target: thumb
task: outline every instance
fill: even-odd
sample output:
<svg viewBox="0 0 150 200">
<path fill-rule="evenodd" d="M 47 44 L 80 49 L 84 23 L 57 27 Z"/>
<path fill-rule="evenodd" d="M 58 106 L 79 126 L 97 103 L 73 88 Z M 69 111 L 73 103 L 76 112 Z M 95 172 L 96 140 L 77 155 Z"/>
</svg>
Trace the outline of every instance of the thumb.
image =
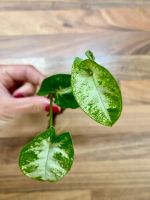
<svg viewBox="0 0 150 200">
<path fill-rule="evenodd" d="M 33 96 L 31 97 L 17 98 L 13 98 L 13 103 L 11 100 L 11 105 L 12 105 L 14 106 L 10 109 L 17 115 L 17 114 L 21 114 L 36 113 L 41 112 L 45 110 L 46 112 L 46 108 L 49 107 L 50 104 L 49 99 L 48 99 L 44 97 L 37 96 Z"/>
</svg>

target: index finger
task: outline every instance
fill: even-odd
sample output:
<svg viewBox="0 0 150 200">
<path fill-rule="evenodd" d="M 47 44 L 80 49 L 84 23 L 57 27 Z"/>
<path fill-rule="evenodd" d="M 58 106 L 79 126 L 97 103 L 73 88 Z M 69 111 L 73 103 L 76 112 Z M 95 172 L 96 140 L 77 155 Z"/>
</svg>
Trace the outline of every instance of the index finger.
<svg viewBox="0 0 150 200">
<path fill-rule="evenodd" d="M 45 76 L 31 65 L 13 65 L 9 66 L 7 64 L 5 69 L 7 73 L 12 79 L 16 81 L 20 81 L 29 82 L 35 85 L 37 85 L 41 84 L 41 83 Z"/>
</svg>

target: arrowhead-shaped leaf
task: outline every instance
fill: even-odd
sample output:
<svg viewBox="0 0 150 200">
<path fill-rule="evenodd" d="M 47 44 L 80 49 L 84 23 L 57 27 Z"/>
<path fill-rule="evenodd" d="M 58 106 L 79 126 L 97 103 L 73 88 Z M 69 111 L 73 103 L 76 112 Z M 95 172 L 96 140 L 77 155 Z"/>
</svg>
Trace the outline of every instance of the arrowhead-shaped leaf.
<svg viewBox="0 0 150 200">
<path fill-rule="evenodd" d="M 71 83 L 71 75 L 67 74 L 57 74 L 52 76 L 51 76 L 43 80 L 41 87 L 37 94 L 41 96 L 52 94 L 53 94 L 55 99 L 55 103 L 58 105 L 62 108 L 74 108 L 72 109 L 79 107 L 78 103 L 76 101 L 72 92 Z"/>
<path fill-rule="evenodd" d="M 20 153 L 19 162 L 20 169 L 21 169 L 24 174 L 25 175 L 34 179 L 40 180 L 43 181 L 48 181 L 52 182 L 57 181 L 61 179 L 67 174 L 71 167 L 73 162 L 74 156 L 74 151 L 71 137 L 69 133 L 69 132 L 62 133 L 61 135 L 57 136 L 56 137 L 55 130 L 53 127 L 40 134 L 36 137 L 29 143 L 24 146 Z"/>
<path fill-rule="evenodd" d="M 81 60 L 77 62 L 76 58 L 72 67 L 71 80 L 73 93 L 79 105 L 84 111 L 86 113 L 93 119 L 97 122 L 104 125 L 108 126 L 112 126 L 119 117 L 121 113 L 122 109 L 122 99 L 120 89 L 116 81 L 109 71 L 102 66 L 101 66 L 91 59 Z"/>
</svg>

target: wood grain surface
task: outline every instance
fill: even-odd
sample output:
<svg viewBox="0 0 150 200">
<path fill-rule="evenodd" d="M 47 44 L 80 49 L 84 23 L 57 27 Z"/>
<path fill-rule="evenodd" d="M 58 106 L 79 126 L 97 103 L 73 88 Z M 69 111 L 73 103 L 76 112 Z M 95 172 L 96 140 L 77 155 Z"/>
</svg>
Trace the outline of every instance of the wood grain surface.
<svg viewBox="0 0 150 200">
<path fill-rule="evenodd" d="M 23 145 L 38 133 L 46 128 L 48 124 L 48 118 L 46 114 L 18 116 L 10 123 L 4 126 L 0 123 L 0 200 L 28 200 L 32 199 L 45 200 L 150 200 L 150 0 L 97 0 L 93 1 L 87 0 L 45 0 L 41 1 L 33 0 L 10 0 L 8 1 L 0 0 L 0 64 L 31 64 L 47 75 L 62 72 L 70 72 L 72 61 L 75 56 L 84 56 L 84 51 L 90 49 L 94 52 L 98 62 L 105 66 L 112 72 L 117 79 L 120 85 L 123 97 L 123 113 L 117 123 L 111 128 L 100 126 L 95 122 L 90 119 L 79 109 L 74 110 L 68 109 L 56 116 L 55 121 L 56 128 L 59 133 L 65 130 L 71 131 L 75 147 L 75 161 L 71 171 L 62 181 L 53 184 L 40 182 L 31 180 L 22 175 L 18 167 L 18 159 L 19 151 Z"/>
<path fill-rule="evenodd" d="M 67 10 L 73 8 L 91 9 L 101 7 L 101 8 L 110 7 L 120 7 L 124 6 L 131 7 L 139 7 L 148 6 L 150 5 L 150 1 L 148 0 L 93 0 L 95 1 L 89 0 L 42 0 L 42 2 L 38 0 L 0 0 L 0 9 L 3 10 L 63 10 L 61 9 Z"/>
</svg>

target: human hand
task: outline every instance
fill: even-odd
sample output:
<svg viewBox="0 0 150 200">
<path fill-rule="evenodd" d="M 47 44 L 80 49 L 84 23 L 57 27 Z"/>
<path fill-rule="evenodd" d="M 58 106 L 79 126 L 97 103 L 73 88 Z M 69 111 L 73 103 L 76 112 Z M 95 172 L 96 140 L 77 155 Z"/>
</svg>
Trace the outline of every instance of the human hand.
<svg viewBox="0 0 150 200">
<path fill-rule="evenodd" d="M 49 111 L 49 106 L 50 102 L 49 101 L 46 97 L 34 96 L 36 89 L 41 83 L 41 82 L 44 78 L 44 76 L 38 71 L 33 67 L 29 65 L 10 65 L 12 66 L 4 65 L 0 65 L 0 122 L 3 123 L 7 122 L 7 121 L 12 119 L 19 115 L 34 113 L 38 113 L 44 111 Z M 60 111 L 60 109 L 58 106 L 54 105 L 52 110 L 56 113 Z"/>
</svg>

